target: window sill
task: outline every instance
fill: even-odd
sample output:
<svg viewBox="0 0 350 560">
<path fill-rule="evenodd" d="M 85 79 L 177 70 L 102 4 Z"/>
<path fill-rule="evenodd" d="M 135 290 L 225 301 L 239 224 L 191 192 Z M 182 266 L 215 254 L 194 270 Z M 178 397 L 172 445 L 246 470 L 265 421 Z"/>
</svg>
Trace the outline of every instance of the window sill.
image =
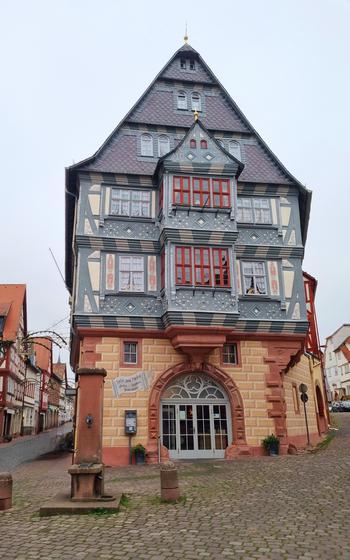
<svg viewBox="0 0 350 560">
<path fill-rule="evenodd" d="M 176 290 L 180 290 L 181 289 L 191 291 L 204 291 L 213 292 L 218 291 L 225 292 L 223 291 L 229 292 L 233 289 L 229 286 L 224 286 L 226 287 L 220 286 L 213 287 L 211 286 L 198 286 L 180 285 L 176 285 Z"/>
<path fill-rule="evenodd" d="M 257 301 L 272 301 L 281 302 L 281 300 L 280 296 L 276 297 L 276 296 L 265 295 L 253 294 L 247 295 L 249 294 L 245 295 L 239 295 L 239 300 L 246 301 L 256 300 Z"/>
<path fill-rule="evenodd" d="M 105 215 L 104 220 L 106 220 L 125 221 L 132 222 L 136 221 L 140 221 L 148 223 L 155 223 L 155 218 L 150 217 L 132 216 L 133 217 L 127 216 L 123 216 L 110 214 L 106 216 Z"/>
<path fill-rule="evenodd" d="M 258 229 L 273 229 L 277 230 L 279 229 L 279 225 L 275 224 L 260 224 L 262 223 L 257 224 L 249 222 L 250 223 L 240 222 L 237 221 L 237 224 L 238 228 Z"/>
<path fill-rule="evenodd" d="M 195 206 L 176 204 L 172 204 L 171 209 L 177 211 L 182 211 L 180 210 L 189 211 L 197 211 L 201 212 L 218 213 L 216 212 L 230 214 L 232 210 L 232 208 L 224 207 L 217 207 L 205 206 L 203 207 L 199 206 Z"/>
</svg>

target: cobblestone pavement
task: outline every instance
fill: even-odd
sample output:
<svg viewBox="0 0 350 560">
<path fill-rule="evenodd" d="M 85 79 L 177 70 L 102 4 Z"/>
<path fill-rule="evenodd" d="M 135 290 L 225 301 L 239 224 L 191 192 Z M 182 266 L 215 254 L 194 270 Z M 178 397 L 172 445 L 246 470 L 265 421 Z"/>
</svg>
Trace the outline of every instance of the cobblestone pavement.
<svg viewBox="0 0 350 560">
<path fill-rule="evenodd" d="M 9 443 L 4 443 L 0 444 L 0 471 L 4 471 L 13 470 L 26 461 L 30 461 L 43 454 L 48 453 L 56 449 L 63 434 L 72 430 L 72 423 L 70 422 L 56 428 L 54 428 L 34 436 L 26 436 L 15 439 Z"/>
<path fill-rule="evenodd" d="M 41 503 L 69 486 L 69 476 L 65 473 L 71 459 L 68 455 L 44 458 L 22 466 L 14 472 L 15 497 L 13 510 L 0 513 L 0 558 L 21 560 L 38 559 L 83 560 L 102 559 L 233 559 L 299 560 L 350 559 L 350 509 L 349 488 L 350 458 L 350 414 L 343 413 L 334 416 L 341 427 L 328 447 L 316 453 L 274 458 L 243 459 L 230 462 L 192 462 L 179 464 L 181 489 L 184 499 L 175 505 L 161 503 L 159 497 L 159 475 L 157 466 L 127 467 L 107 470 L 106 490 L 123 491 L 129 499 L 118 514 L 96 514 L 39 518 L 38 509 Z"/>
</svg>

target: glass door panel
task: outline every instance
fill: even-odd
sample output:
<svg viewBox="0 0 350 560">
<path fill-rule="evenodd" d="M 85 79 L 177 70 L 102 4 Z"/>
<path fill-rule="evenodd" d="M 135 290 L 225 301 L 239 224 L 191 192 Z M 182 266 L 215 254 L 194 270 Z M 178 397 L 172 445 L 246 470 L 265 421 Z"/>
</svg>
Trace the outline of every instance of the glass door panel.
<svg viewBox="0 0 350 560">
<path fill-rule="evenodd" d="M 179 405 L 179 423 L 180 445 L 180 451 L 190 451 L 194 450 L 194 436 L 193 413 L 193 405 Z"/>
<path fill-rule="evenodd" d="M 197 427 L 198 450 L 211 450 L 212 448 L 211 436 L 210 415 L 210 405 L 196 405 Z"/>
<path fill-rule="evenodd" d="M 163 404 L 162 407 L 162 423 L 163 445 L 170 450 L 176 450 L 176 414 L 175 405 L 167 405 Z"/>
<path fill-rule="evenodd" d="M 224 450 L 228 445 L 227 415 L 227 409 L 226 405 L 213 405 L 213 418 L 215 438 L 215 450 Z"/>
</svg>

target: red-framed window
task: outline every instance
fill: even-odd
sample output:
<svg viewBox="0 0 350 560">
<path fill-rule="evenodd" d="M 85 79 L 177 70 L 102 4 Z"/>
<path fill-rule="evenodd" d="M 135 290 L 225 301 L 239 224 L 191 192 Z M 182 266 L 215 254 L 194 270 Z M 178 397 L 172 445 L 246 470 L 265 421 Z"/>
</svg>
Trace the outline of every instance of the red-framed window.
<svg viewBox="0 0 350 560">
<path fill-rule="evenodd" d="M 176 285 L 183 285 L 217 287 L 230 287 L 229 258 L 228 249 L 220 249 L 201 247 L 175 247 L 175 254 Z"/>
<path fill-rule="evenodd" d="M 230 277 L 229 268 L 228 249 L 213 249 L 213 262 L 214 282 L 215 286 L 226 287 L 230 286 Z"/>
<path fill-rule="evenodd" d="M 201 149 L 207 149 L 208 147 L 207 141 L 204 139 L 203 138 L 200 142 L 200 145 Z"/>
<path fill-rule="evenodd" d="M 193 201 L 193 205 L 202 207 L 205 206 L 210 206 L 210 183 L 209 179 L 203 178 L 193 178 L 192 183 Z"/>
<path fill-rule="evenodd" d="M 190 148 L 195 149 L 196 149 L 196 141 L 195 139 L 191 139 L 190 142 Z"/>
<path fill-rule="evenodd" d="M 174 176 L 173 181 L 173 204 L 200 207 L 210 207 L 227 209 L 231 208 L 231 188 L 229 179 L 211 178 L 194 177 Z"/>
<path fill-rule="evenodd" d="M 190 205 L 190 177 L 181 177 L 175 176 L 173 179 L 173 203 L 176 204 Z"/>
<path fill-rule="evenodd" d="M 192 285 L 192 247 L 176 247 L 176 284 L 183 285 Z"/>
<path fill-rule="evenodd" d="M 210 248 L 194 248 L 194 281 L 196 285 L 206 285 L 211 286 L 211 269 Z"/>
<path fill-rule="evenodd" d="M 230 208 L 231 206 L 230 187 L 230 183 L 229 179 L 212 179 L 213 207 L 222 208 Z"/>
</svg>

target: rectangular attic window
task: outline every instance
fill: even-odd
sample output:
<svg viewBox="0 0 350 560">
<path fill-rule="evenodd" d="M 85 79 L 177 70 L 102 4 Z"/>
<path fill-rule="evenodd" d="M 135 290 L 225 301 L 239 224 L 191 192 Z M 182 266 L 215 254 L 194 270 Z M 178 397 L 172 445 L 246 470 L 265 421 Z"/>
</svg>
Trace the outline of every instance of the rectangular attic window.
<svg viewBox="0 0 350 560">
<path fill-rule="evenodd" d="M 186 59 L 181 58 L 180 61 L 180 65 L 181 69 L 186 69 Z"/>
</svg>

